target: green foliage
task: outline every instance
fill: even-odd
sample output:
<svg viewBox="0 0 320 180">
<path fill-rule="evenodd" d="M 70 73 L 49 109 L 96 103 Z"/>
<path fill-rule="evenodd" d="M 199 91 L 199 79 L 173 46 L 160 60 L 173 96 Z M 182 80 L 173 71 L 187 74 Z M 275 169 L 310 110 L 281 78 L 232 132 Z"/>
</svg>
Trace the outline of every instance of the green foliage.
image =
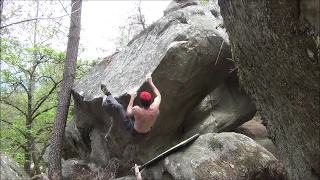
<svg viewBox="0 0 320 180">
<path fill-rule="evenodd" d="M 58 91 L 58 84 L 62 77 L 62 65 L 65 57 L 65 53 L 54 50 L 47 46 L 41 46 L 29 47 L 21 43 L 17 39 L 9 38 L 1 38 L 1 57 L 3 58 L 1 72 L 1 110 L 1 125 L 3 125 L 1 131 L 1 140 L 4 151 L 11 155 L 20 163 L 24 164 L 24 153 L 27 141 L 26 134 L 30 134 L 34 141 L 43 146 L 47 143 L 49 136 L 55 113 L 56 99 Z M 34 88 L 32 92 L 29 88 L 31 82 L 30 75 L 34 72 Z M 30 130 L 26 128 L 26 121 L 33 119 Z M 28 100 L 32 96 L 33 102 L 30 110 L 28 107 Z M 35 111 L 32 117 L 27 117 L 29 110 Z M 45 103 L 39 106 L 40 102 L 45 98 Z M 51 94 L 47 92 L 53 89 Z"/>
<path fill-rule="evenodd" d="M 38 161 L 34 163 L 32 158 L 30 159 L 31 163 L 43 164 L 42 160 L 42 156 L 51 136 L 51 131 L 56 112 L 57 100 L 63 73 L 64 64 L 66 56 L 66 52 L 55 49 L 52 45 L 53 36 L 58 36 L 56 32 L 62 31 L 48 22 L 41 24 L 40 22 L 35 30 L 35 22 L 29 22 L 19 26 L 11 27 L 2 30 L 0 39 L 1 43 L 0 51 L 1 61 L 0 77 L 1 83 L 0 89 L 1 97 L 1 108 L 0 115 L 1 135 L 0 139 L 1 143 L 1 149 L 23 166 L 26 162 L 26 154 L 34 153 Z M 86 73 L 96 61 L 89 62 L 85 60 L 78 60 L 76 79 Z M 10 19 L 11 15 L 7 13 L 5 20 Z M 29 150 L 30 145 L 34 146 L 34 150 Z M 14 31 L 20 27 L 24 31 Z M 71 114 L 70 112 L 67 119 L 71 119 Z M 16 3 L 7 1 L 13 5 Z M 16 10 L 14 14 L 21 11 Z M 18 21 L 16 19 L 11 21 Z"/>
<path fill-rule="evenodd" d="M 1 98 L 1 136 L 2 148 L 18 162 L 24 164 L 24 150 L 22 146 L 26 146 L 26 138 L 22 133 L 30 133 L 40 150 L 40 154 L 47 144 L 51 134 L 51 130 L 56 112 L 57 98 L 59 90 L 59 85 L 62 79 L 64 61 L 66 56 L 65 52 L 57 51 L 49 46 L 41 46 L 29 47 L 24 45 L 15 39 L 1 38 L 1 55 L 2 59 L 1 78 L 1 86 L 0 90 L 2 95 Z M 45 101 L 35 112 L 33 116 L 35 118 L 32 123 L 32 130 L 26 130 L 26 121 L 29 119 L 21 112 L 28 113 L 28 93 L 33 99 L 32 110 L 34 110 L 44 98 Z M 94 61 L 90 62 L 80 59 L 77 63 L 77 78 L 85 74 L 96 62 Z M 30 74 L 35 66 L 37 68 L 34 70 L 35 80 L 35 87 L 33 93 L 26 91 L 31 82 Z M 4 103 L 4 101 L 13 104 Z M 17 108 L 23 111 L 17 110 Z"/>
<path fill-rule="evenodd" d="M 59 85 L 62 79 L 64 61 L 66 56 L 65 52 L 57 51 L 49 46 L 40 46 L 30 47 L 24 45 L 15 39 L 1 38 L 1 57 L 3 58 L 1 72 L 1 92 L 2 96 L 1 103 L 1 140 L 4 151 L 11 155 L 20 163 L 24 164 L 23 148 L 20 146 L 26 146 L 26 139 L 22 133 L 30 133 L 39 146 L 43 148 L 47 143 L 51 135 L 50 130 L 52 126 L 56 111 L 57 102 L 57 98 L 59 90 Z M 78 72 L 77 77 L 87 73 L 95 62 L 88 62 L 84 60 L 79 60 L 77 66 Z M 31 110 L 35 111 L 33 115 L 34 119 L 32 123 L 32 129 L 27 130 L 26 125 L 28 110 L 28 96 L 32 96 L 33 102 Z M 28 89 L 31 82 L 30 75 L 34 71 L 35 86 L 33 92 Z M 46 100 L 42 105 L 37 107 L 42 100 Z"/>
</svg>

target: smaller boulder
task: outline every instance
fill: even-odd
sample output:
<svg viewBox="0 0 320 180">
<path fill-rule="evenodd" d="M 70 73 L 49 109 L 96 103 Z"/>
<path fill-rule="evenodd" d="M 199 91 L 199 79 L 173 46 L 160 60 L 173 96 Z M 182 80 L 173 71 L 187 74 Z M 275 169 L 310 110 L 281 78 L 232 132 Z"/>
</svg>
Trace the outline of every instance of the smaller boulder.
<svg viewBox="0 0 320 180">
<path fill-rule="evenodd" d="M 283 167 L 273 155 L 263 147 L 250 138 L 241 134 L 230 132 L 223 133 L 210 133 L 202 135 L 190 146 L 164 159 L 162 163 L 162 174 L 168 175 L 173 179 L 193 179 L 191 178 L 200 179 L 286 179 L 286 174 Z"/>
<path fill-rule="evenodd" d="M 256 139 L 263 139 L 268 138 L 268 133 L 266 128 L 262 123 L 261 117 L 258 115 L 257 115 L 249 121 L 243 124 L 235 129 L 235 132 L 246 135 L 247 136 L 255 140 Z"/>
<path fill-rule="evenodd" d="M 263 122 L 260 115 L 255 115 L 253 119 L 243 124 L 235 129 L 235 132 L 238 133 L 243 134 L 251 138 L 257 142 L 259 144 L 265 148 L 274 155 L 278 158 L 278 153 L 276 148 L 274 144 L 271 139 L 270 139 L 267 131 L 266 126 L 263 125 Z"/>
</svg>

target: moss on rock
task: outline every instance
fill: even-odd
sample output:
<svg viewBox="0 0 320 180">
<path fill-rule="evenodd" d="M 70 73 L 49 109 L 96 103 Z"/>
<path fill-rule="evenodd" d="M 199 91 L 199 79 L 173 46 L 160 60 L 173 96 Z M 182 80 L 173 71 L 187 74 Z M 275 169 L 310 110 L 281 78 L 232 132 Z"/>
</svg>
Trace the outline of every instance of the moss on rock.
<svg viewBox="0 0 320 180">
<path fill-rule="evenodd" d="M 218 139 L 214 137 L 209 141 L 211 148 L 216 149 L 217 148 L 221 149 L 223 147 L 223 143 L 218 140 Z"/>
</svg>

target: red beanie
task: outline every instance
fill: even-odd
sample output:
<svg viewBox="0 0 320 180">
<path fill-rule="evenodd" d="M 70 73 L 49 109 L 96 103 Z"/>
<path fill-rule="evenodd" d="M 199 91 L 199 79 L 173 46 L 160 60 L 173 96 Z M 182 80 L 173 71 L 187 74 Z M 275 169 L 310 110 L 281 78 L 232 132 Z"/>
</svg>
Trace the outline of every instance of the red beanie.
<svg viewBox="0 0 320 180">
<path fill-rule="evenodd" d="M 145 101 L 150 101 L 151 99 L 151 94 L 148 92 L 144 91 L 140 93 L 140 99 L 141 99 Z"/>
</svg>

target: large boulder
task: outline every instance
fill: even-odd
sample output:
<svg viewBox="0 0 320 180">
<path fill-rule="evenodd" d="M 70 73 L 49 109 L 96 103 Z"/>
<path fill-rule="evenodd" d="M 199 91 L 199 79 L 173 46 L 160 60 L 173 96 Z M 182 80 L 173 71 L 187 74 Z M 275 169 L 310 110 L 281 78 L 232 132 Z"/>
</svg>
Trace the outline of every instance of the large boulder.
<svg viewBox="0 0 320 180">
<path fill-rule="evenodd" d="M 0 152 L 1 161 L 0 166 L 1 173 L 0 174 L 0 179 L 3 180 L 23 180 L 30 179 L 29 175 L 26 173 L 24 169 L 20 167 L 21 166 L 10 157 L 5 154 L 6 153 Z"/>
<path fill-rule="evenodd" d="M 146 30 L 133 39 L 128 48 L 105 59 L 95 67 L 75 84 L 72 90 L 75 103 L 75 120 L 68 125 L 66 137 L 66 149 L 76 153 L 77 157 L 84 158 L 89 157 L 92 161 L 104 166 L 111 157 L 119 158 L 120 163 L 119 173 L 130 170 L 133 163 L 145 162 L 183 137 L 182 129 L 186 114 L 211 92 L 221 84 L 234 68 L 233 62 L 229 60 L 231 56 L 226 33 L 219 25 L 223 22 L 221 16 L 216 14 L 213 15 L 211 11 L 219 12 L 219 7 L 214 2 L 203 4 L 198 0 L 197 5 L 189 6 L 171 12 L 153 24 Z M 125 109 L 129 100 L 128 92 L 135 88 L 139 91 L 149 88 L 144 84 L 144 76 L 151 72 L 155 85 L 156 85 L 162 94 L 162 100 L 160 108 L 161 115 L 154 125 L 151 132 L 146 136 L 134 138 L 126 131 L 124 125 L 117 112 L 111 108 L 101 106 L 104 94 L 100 91 L 100 84 L 104 83 Z M 85 148 L 85 150 L 77 150 L 77 148 Z"/>
<path fill-rule="evenodd" d="M 75 104 L 75 117 L 67 124 L 63 155 L 65 159 L 74 158 L 81 160 L 85 159 L 102 167 L 107 166 L 110 158 L 117 158 L 120 164 L 118 171 L 119 177 L 131 174 L 130 169 L 134 163 L 140 164 L 149 160 L 189 135 L 196 133 L 218 132 L 230 130 L 251 119 L 256 110 L 250 99 L 239 86 L 235 68 L 231 56 L 228 38 L 225 31 L 221 26 L 222 20 L 216 0 L 205 4 L 200 0 L 195 1 L 187 6 L 179 6 L 185 1 L 173 1 L 166 12 L 166 15 L 135 37 L 129 44 L 127 48 L 106 58 L 75 84 L 72 90 Z M 100 89 L 100 83 L 105 84 L 118 101 L 126 108 L 130 98 L 128 94 L 134 89 L 139 92 L 150 89 L 144 82 L 144 78 L 147 73 L 152 73 L 153 81 L 162 94 L 162 100 L 160 108 L 160 115 L 150 132 L 146 136 L 132 137 L 125 129 L 123 122 L 120 118 L 118 112 L 110 107 L 102 107 L 103 94 Z M 202 105 L 209 95 L 216 104 L 212 106 L 208 106 L 203 112 Z M 210 117 L 213 113 L 219 121 L 219 125 Z M 201 110 L 201 117 L 196 116 Z"/>
<path fill-rule="evenodd" d="M 273 155 L 264 148 L 248 137 L 240 134 L 229 132 L 225 132 L 223 133 L 210 133 L 202 135 L 190 146 L 167 157 L 155 167 L 151 168 L 149 173 L 156 179 L 218 179 L 269 179 L 286 179 L 286 174 L 283 167 Z"/>
<path fill-rule="evenodd" d="M 235 1 L 229 0 L 219 0 L 219 3 L 224 21 L 224 25 L 227 29 L 232 49 L 233 58 L 238 69 L 241 83 L 252 97 L 262 117 L 268 120 L 268 131 L 278 150 L 279 156 L 282 159 L 291 179 L 320 179 L 320 130 L 319 107 L 320 95 L 319 82 L 320 76 L 319 66 L 319 0 L 303 0 L 299 1 L 287 0 L 276 1 L 264 0 L 239 0 Z"/>
</svg>

